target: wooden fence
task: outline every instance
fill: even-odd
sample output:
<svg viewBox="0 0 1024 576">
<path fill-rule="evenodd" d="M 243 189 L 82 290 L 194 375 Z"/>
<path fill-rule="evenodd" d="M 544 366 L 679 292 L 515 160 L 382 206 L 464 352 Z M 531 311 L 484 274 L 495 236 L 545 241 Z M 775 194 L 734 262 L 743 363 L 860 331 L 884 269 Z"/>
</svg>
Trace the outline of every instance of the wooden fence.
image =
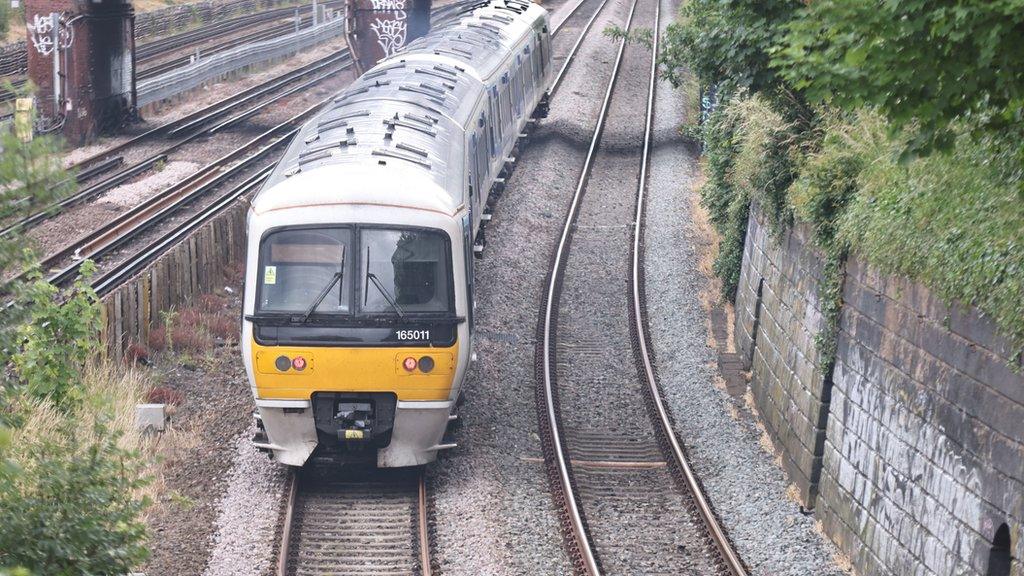
<svg viewBox="0 0 1024 576">
<path fill-rule="evenodd" d="M 103 321 L 101 340 L 112 357 L 120 359 L 132 344 L 148 345 L 151 329 L 162 325 L 163 317 L 161 313 L 186 306 L 201 294 L 209 293 L 224 285 L 230 270 L 240 265 L 244 260 L 246 241 L 245 223 L 248 201 L 238 202 L 176 245 L 132 279 L 101 298 Z"/>
</svg>

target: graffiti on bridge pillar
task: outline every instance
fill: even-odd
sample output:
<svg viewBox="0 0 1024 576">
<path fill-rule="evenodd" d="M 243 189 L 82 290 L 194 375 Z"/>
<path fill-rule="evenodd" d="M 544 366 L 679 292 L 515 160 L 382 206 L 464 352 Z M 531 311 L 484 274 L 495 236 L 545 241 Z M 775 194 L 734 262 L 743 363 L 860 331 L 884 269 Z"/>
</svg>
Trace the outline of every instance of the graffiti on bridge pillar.
<svg viewBox="0 0 1024 576">
<path fill-rule="evenodd" d="M 359 71 L 363 72 L 371 68 L 380 60 L 393 54 L 413 40 L 429 32 L 431 0 L 347 0 L 346 34 Z"/>
</svg>

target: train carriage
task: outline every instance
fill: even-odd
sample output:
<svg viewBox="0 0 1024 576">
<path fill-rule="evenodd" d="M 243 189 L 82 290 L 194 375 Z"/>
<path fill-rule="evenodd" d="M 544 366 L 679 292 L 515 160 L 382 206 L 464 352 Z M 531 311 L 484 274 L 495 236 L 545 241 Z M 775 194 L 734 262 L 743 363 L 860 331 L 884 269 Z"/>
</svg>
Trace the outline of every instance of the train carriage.
<svg viewBox="0 0 1024 576">
<path fill-rule="evenodd" d="M 253 202 L 248 217 L 248 248 L 243 327 L 243 357 L 255 399 L 258 431 L 253 443 L 281 463 L 299 466 L 315 453 L 344 461 L 374 457 L 381 468 L 430 463 L 446 447 L 444 436 L 473 355 L 473 250 L 489 193 L 506 173 L 509 157 L 532 114 L 544 105 L 551 72 L 548 14 L 541 6 L 516 0 L 493 0 L 473 5 L 436 26 L 434 30 L 364 74 L 301 130 Z"/>
</svg>

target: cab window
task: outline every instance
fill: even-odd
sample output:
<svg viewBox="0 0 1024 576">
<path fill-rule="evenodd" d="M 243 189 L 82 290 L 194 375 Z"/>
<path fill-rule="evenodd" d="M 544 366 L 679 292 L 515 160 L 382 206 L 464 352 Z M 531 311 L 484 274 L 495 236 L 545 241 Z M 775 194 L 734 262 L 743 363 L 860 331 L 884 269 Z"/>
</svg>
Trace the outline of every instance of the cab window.
<svg viewBox="0 0 1024 576">
<path fill-rule="evenodd" d="M 350 313 L 351 274 L 346 274 L 346 259 L 351 251 L 352 231 L 347 228 L 327 228 L 323 229 L 290 229 L 271 233 L 263 242 L 258 273 L 259 291 L 258 310 L 267 312 L 305 313 L 323 292 L 327 292 L 315 309 L 315 313 L 344 314 Z"/>
</svg>

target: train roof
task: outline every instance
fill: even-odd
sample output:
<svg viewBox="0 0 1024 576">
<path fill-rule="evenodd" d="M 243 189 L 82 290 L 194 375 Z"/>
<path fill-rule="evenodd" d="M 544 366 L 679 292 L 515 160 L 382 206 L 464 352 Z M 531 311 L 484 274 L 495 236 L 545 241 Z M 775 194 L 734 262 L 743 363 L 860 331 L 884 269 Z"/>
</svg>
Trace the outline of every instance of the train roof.
<svg viewBox="0 0 1024 576">
<path fill-rule="evenodd" d="M 514 0 L 494 0 L 469 4 L 436 23 L 430 33 L 414 41 L 361 76 L 300 130 L 252 205 L 256 212 L 320 203 L 333 199 L 333 203 L 360 202 L 366 191 L 349 190 L 362 184 L 357 180 L 372 180 L 374 189 L 402 190 L 400 205 L 433 209 L 443 205 L 448 213 L 455 214 L 463 203 L 464 177 L 464 129 L 476 120 L 471 116 L 485 90 L 485 85 L 501 73 L 514 51 L 547 13 L 535 4 Z M 342 185 L 328 194 L 303 192 L 325 181 Z M 415 190 L 407 190 L 409 181 L 423 183 Z M 319 180 L 330 173 L 330 180 Z"/>
</svg>

